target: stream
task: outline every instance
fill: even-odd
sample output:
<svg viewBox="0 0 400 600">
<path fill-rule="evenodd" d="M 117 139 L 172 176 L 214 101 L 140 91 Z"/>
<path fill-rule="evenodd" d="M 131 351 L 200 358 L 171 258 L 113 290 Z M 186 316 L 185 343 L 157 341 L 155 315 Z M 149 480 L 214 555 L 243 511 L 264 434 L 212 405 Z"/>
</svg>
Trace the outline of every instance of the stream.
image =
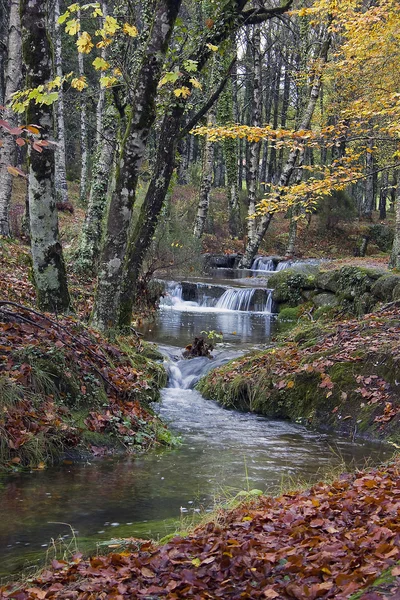
<svg viewBox="0 0 400 600">
<path fill-rule="evenodd" d="M 221 271 L 207 281 L 169 282 L 156 320 L 142 329 L 146 338 L 159 344 L 169 375 L 168 387 L 162 391 L 162 402 L 155 408 L 174 434 L 181 436 L 182 445 L 174 449 L 158 449 L 145 455 L 101 458 L 82 463 L 67 464 L 41 471 L 11 474 L 0 479 L 0 577 L 17 575 L 22 568 L 45 557 L 47 551 L 52 558 L 53 540 L 59 540 L 71 550 L 92 551 L 100 544 L 100 551 L 106 551 L 111 540 L 125 537 L 158 538 L 175 531 L 202 512 L 212 510 L 216 500 L 232 497 L 241 490 L 259 489 L 268 493 L 278 492 L 282 487 L 296 481 L 316 481 L 336 465 L 365 466 L 367 460 L 373 463 L 391 455 L 390 449 L 376 444 L 356 442 L 337 436 L 312 432 L 296 424 L 223 409 L 215 403 L 205 399 L 193 387 L 203 374 L 254 347 L 262 348 L 269 344 L 275 329 L 269 288 L 256 282 L 244 284 L 244 274 Z M 203 330 L 222 331 L 224 344 L 218 346 L 213 358 L 180 359 L 182 348 Z"/>
</svg>

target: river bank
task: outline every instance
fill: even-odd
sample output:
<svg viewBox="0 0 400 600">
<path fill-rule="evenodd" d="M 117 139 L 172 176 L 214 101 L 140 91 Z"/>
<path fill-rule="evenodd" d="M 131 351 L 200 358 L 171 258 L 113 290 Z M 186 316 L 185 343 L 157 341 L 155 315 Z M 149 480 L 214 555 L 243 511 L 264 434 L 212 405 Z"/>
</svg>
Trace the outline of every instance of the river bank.
<svg viewBox="0 0 400 600">
<path fill-rule="evenodd" d="M 359 436 L 370 439 L 384 439 L 399 444 L 400 386 L 399 363 L 400 309 L 396 304 L 391 306 L 357 319 L 312 322 L 304 320 L 275 347 L 237 359 L 211 373 L 199 383 L 198 388 L 206 397 L 214 399 L 226 407 L 255 412 L 271 417 L 288 419 L 315 427 L 343 433 L 354 439 Z"/>
</svg>

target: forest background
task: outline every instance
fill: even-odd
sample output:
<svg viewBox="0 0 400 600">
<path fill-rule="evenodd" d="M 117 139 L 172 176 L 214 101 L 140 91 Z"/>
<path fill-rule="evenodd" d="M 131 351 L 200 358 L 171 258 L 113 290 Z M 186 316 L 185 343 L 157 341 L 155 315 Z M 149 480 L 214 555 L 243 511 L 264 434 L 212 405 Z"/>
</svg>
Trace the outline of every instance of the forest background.
<svg viewBox="0 0 400 600">
<path fill-rule="evenodd" d="M 103 332 L 129 326 L 134 307 L 138 308 L 154 270 L 197 263 L 196 258 L 203 250 L 242 252 L 241 266 L 249 268 L 260 247 L 288 257 L 302 251 L 312 255 L 328 236 L 330 243 L 322 246 L 327 254 L 337 254 L 337 246 L 364 254 L 369 241 L 392 253 L 391 266 L 399 267 L 399 133 L 400 129 L 399 56 L 399 16 L 395 0 L 288 1 L 282 5 L 259 2 L 205 0 L 201 2 L 156 0 L 63 5 L 58 2 L 2 0 L 0 63 L 1 142 L 0 179 L 0 234 L 30 239 L 33 273 L 40 308 L 56 313 L 71 308 L 67 274 L 98 279 L 91 322 Z M 67 270 L 59 234 L 58 212 L 75 210 L 75 223 L 85 216 L 67 245 Z M 17 175 L 27 180 L 26 202 L 21 207 L 22 182 L 15 179 Z M 351 220 L 353 231 L 340 234 L 337 225 Z"/>
</svg>

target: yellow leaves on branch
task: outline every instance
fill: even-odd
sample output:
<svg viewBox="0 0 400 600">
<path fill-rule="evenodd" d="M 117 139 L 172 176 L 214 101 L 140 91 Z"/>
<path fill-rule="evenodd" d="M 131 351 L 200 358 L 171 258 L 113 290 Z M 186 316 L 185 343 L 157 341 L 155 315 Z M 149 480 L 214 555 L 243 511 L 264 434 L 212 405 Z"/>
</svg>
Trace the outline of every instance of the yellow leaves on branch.
<svg viewBox="0 0 400 600">
<path fill-rule="evenodd" d="M 182 87 L 174 90 L 174 95 L 179 98 L 180 97 L 184 98 L 184 99 L 188 98 L 191 94 L 191 92 L 189 88 L 185 86 Z"/>
<path fill-rule="evenodd" d="M 82 90 L 88 87 L 87 81 L 85 76 L 82 76 L 78 78 L 73 78 L 71 82 L 71 87 L 78 90 L 79 91 L 84 91 Z"/>
<path fill-rule="evenodd" d="M 137 28 L 133 25 L 131 25 L 128 23 L 124 23 L 123 28 L 123 32 L 129 36 L 132 37 L 137 37 L 138 33 L 138 32 Z"/>
<path fill-rule="evenodd" d="M 94 46 L 90 34 L 87 32 L 83 32 L 79 37 L 77 41 L 76 40 L 76 45 L 80 53 L 84 53 L 86 54 L 90 53 L 90 52 Z"/>
</svg>

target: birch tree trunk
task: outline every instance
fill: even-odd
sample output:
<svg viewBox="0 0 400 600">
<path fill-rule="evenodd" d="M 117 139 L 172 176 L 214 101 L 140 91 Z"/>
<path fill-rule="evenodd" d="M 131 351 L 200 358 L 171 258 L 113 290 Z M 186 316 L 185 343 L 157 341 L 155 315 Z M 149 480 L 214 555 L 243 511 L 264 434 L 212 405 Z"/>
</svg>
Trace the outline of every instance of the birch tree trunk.
<svg viewBox="0 0 400 600">
<path fill-rule="evenodd" d="M 254 239 L 256 232 L 256 223 L 254 218 L 256 203 L 256 196 L 258 188 L 259 176 L 260 144 L 256 142 L 250 142 L 248 145 L 249 159 L 249 165 L 247 181 L 248 187 L 248 211 L 247 230 L 249 242 Z M 260 25 L 254 25 L 252 40 L 253 52 L 253 66 L 252 123 L 253 127 L 261 126 L 262 96 L 261 71 L 261 56 L 260 52 L 261 38 L 261 29 Z"/>
<path fill-rule="evenodd" d="M 96 107 L 96 146 L 98 149 L 101 144 L 102 140 L 103 128 L 103 117 L 105 106 L 105 88 L 99 85 L 98 95 L 98 99 Z M 104 26 L 105 19 L 108 13 L 108 8 L 106 0 L 101 0 L 101 9 L 103 14 L 101 18 L 101 27 L 105 27 Z M 105 62 L 107 59 L 107 48 L 105 45 L 101 50 L 100 56 Z"/>
<path fill-rule="evenodd" d="M 8 30 L 8 56 L 6 72 L 5 91 L 5 104 L 11 99 L 12 94 L 21 87 L 22 71 L 21 28 L 19 9 L 19 0 L 11 0 Z M 6 135 L 3 140 L 3 144 L 0 150 L 0 236 L 10 236 L 9 211 L 12 189 L 12 181 L 13 177 L 7 170 L 7 166 L 15 166 L 17 156 L 15 140 L 12 135 Z M 17 115 L 10 110 L 5 108 L 3 112 L 3 117 L 12 127 L 17 127 Z"/>
<path fill-rule="evenodd" d="M 87 101 L 85 91 L 82 91 L 80 95 L 80 133 L 81 165 L 80 188 L 80 200 L 85 206 L 86 202 L 88 169 L 88 150 Z M 79 77 L 85 77 L 84 60 L 84 55 L 80 51 L 78 54 L 78 69 Z M 78 21 L 80 22 L 80 10 L 77 14 Z"/>
<path fill-rule="evenodd" d="M 198 208 L 193 233 L 194 237 L 199 239 L 203 236 L 206 219 L 208 214 L 213 175 L 214 143 L 209 140 L 207 135 L 204 143 L 202 163 L 202 174 L 200 186 Z M 206 124 L 211 127 L 215 125 L 215 113 L 212 109 Z"/>
<path fill-rule="evenodd" d="M 56 116 L 57 146 L 55 152 L 55 177 L 57 201 L 65 203 L 68 202 L 68 195 L 66 169 L 66 149 L 65 134 L 64 111 L 64 98 L 63 87 L 61 86 L 58 91 L 58 99 L 56 105 Z M 54 5 L 54 37 L 55 41 L 54 48 L 55 72 L 57 77 L 63 77 L 62 62 L 61 27 L 58 21 L 60 14 L 60 0 L 55 0 Z"/>
<path fill-rule="evenodd" d="M 176 18 L 180 9 L 181 0 L 159 0 L 156 8 L 148 44 L 138 73 L 136 86 L 132 100 L 132 112 L 127 125 L 115 174 L 115 186 L 111 197 L 100 264 L 98 286 L 93 316 L 93 324 L 103 331 L 112 331 L 116 327 L 119 309 L 123 267 L 133 207 L 135 200 L 139 171 L 144 155 L 150 128 L 156 117 L 156 109 L 155 98 L 165 56 Z"/>
<path fill-rule="evenodd" d="M 119 115 L 111 103 L 103 116 L 102 135 L 93 164 L 91 186 L 85 220 L 79 244 L 75 266 L 77 271 L 92 273 L 97 271 L 101 242 L 103 217 L 107 201 L 107 196 L 114 165 Z"/>
<path fill-rule="evenodd" d="M 38 304 L 41 310 L 58 313 L 68 309 L 70 300 L 68 292 L 66 274 L 58 228 L 58 217 L 55 199 L 54 184 L 54 150 L 44 148 L 42 154 L 32 149 L 29 159 L 29 179 L 28 183 L 32 261 Z M 38 87 L 51 79 L 51 64 L 52 52 L 46 27 L 46 0 L 21 0 L 22 49 L 27 73 L 27 87 Z M 54 123 L 53 107 L 31 103 L 27 111 L 27 121 L 41 126 L 42 137 L 52 135 Z"/>
<path fill-rule="evenodd" d="M 321 43 L 321 48 L 319 57 L 321 64 L 315 75 L 308 102 L 299 125 L 299 129 L 309 129 L 321 88 L 321 83 L 322 69 L 327 60 L 331 39 L 329 36 Z M 254 239 L 249 241 L 246 247 L 245 252 L 240 262 L 239 268 L 250 268 L 256 254 L 272 219 L 272 214 L 265 214 L 260 220 Z M 278 185 L 282 188 L 288 186 L 299 154 L 299 147 L 290 151 L 290 152 L 280 178 Z M 277 197 L 278 201 L 282 193 L 280 192 Z"/>
<path fill-rule="evenodd" d="M 399 179 L 396 190 L 395 203 L 395 225 L 393 245 L 389 263 L 389 268 L 400 270 L 400 179 Z"/>
<path fill-rule="evenodd" d="M 373 139 L 370 139 L 368 145 L 366 149 L 366 170 L 365 187 L 365 191 L 364 200 L 362 206 L 362 215 L 364 218 L 371 219 L 372 217 L 372 213 L 375 208 L 375 197 L 374 174 L 375 167 L 373 151 L 374 141 Z"/>
</svg>

